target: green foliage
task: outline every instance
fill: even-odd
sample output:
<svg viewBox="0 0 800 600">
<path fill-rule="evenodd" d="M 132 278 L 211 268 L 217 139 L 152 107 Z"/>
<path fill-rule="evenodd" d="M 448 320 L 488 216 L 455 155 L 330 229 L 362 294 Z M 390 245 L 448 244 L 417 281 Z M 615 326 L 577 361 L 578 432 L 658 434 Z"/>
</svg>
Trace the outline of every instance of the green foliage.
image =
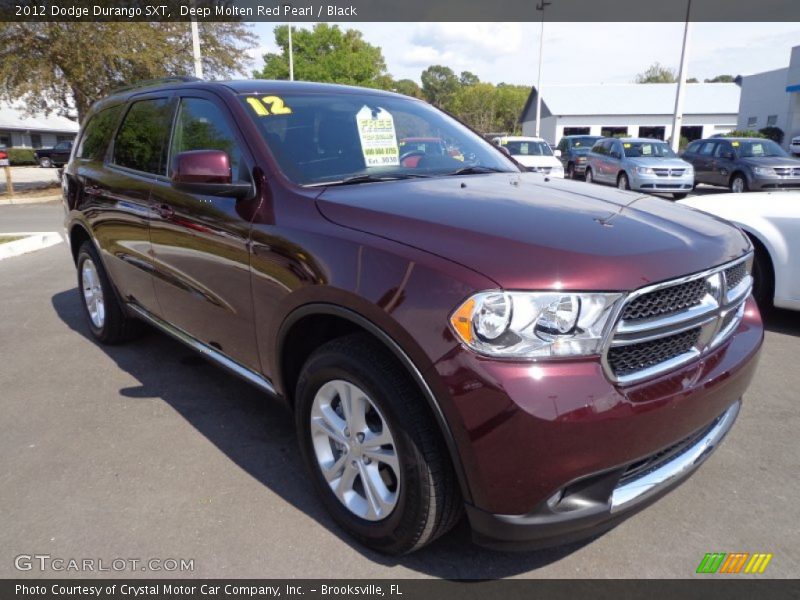
<svg viewBox="0 0 800 600">
<path fill-rule="evenodd" d="M 783 143 L 784 137 L 784 131 L 778 127 L 774 126 L 770 126 L 762 128 L 758 131 L 762 136 L 772 140 L 779 144 Z"/>
<path fill-rule="evenodd" d="M 753 130 L 735 130 L 726 134 L 725 137 L 755 138 L 766 138 L 766 136 L 760 132 Z"/>
<path fill-rule="evenodd" d="M 713 78 L 704 80 L 705 83 L 733 83 L 735 80 L 734 76 L 730 75 L 718 75 Z"/>
<path fill-rule="evenodd" d="M 326 23 L 318 23 L 310 30 L 301 28 L 293 30 L 293 54 L 295 79 L 308 81 L 336 83 L 371 87 L 386 88 L 391 80 L 386 74 L 386 67 L 381 49 L 366 42 L 360 31 L 353 29 L 342 30 L 338 25 L 330 25 Z M 280 49 L 280 53 L 268 53 L 264 55 L 265 64 L 262 71 L 253 73 L 254 77 L 262 79 L 289 79 L 288 52 L 288 25 L 279 25 L 274 30 L 276 43 Z"/>
<path fill-rule="evenodd" d="M 142 80 L 193 73 L 192 43 L 189 23 L 175 22 L 0 22 L 0 98 L 7 101 L 24 101 L 32 112 L 54 113 L 81 121 L 91 105 L 115 88 Z M 248 25 L 241 23 L 217 23 L 199 22 L 204 74 L 207 78 L 225 77 L 241 71 L 247 59 L 246 50 L 256 44 Z"/>
<path fill-rule="evenodd" d="M 454 97 L 459 90 L 460 83 L 458 78 L 453 71 L 448 67 L 434 64 L 421 73 L 422 90 L 426 100 L 437 107 L 442 108 L 446 107 L 453 101 Z"/>
<path fill-rule="evenodd" d="M 693 77 L 686 80 L 686 83 L 699 83 L 699 81 L 697 78 Z"/>
<path fill-rule="evenodd" d="M 14 166 L 25 165 L 35 165 L 37 162 L 33 149 L 29 148 L 18 148 L 12 147 L 4 150 L 8 155 L 10 165 Z"/>
<path fill-rule="evenodd" d="M 481 82 L 478 76 L 468 71 L 462 71 L 459 77 L 459 82 L 461 86 L 467 86 L 474 85 Z"/>
<path fill-rule="evenodd" d="M 637 75 L 634 82 L 642 84 L 647 83 L 673 83 L 677 80 L 675 71 L 672 69 L 662 65 L 658 62 L 655 62 L 643 72 Z"/>
<path fill-rule="evenodd" d="M 402 79 L 395 82 L 392 88 L 395 92 L 416 98 L 423 99 L 424 97 L 422 90 L 416 82 L 410 79 Z"/>
</svg>

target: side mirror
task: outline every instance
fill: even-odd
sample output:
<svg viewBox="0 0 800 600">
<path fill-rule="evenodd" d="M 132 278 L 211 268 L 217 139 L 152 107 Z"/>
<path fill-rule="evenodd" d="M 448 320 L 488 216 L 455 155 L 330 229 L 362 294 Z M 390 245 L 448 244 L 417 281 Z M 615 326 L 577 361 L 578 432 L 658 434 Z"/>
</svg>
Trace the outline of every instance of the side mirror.
<svg viewBox="0 0 800 600">
<path fill-rule="evenodd" d="M 511 156 L 511 153 L 509 149 L 505 146 L 498 146 L 499 150 L 505 154 L 507 156 Z"/>
<path fill-rule="evenodd" d="M 229 156 L 226 152 L 219 150 L 197 150 L 183 152 L 176 155 L 173 160 L 173 167 L 171 179 L 174 188 L 191 193 L 220 196 L 229 196 L 239 198 L 247 196 L 252 190 L 252 184 L 247 182 L 233 182 Z"/>
<path fill-rule="evenodd" d="M 555 157 L 560 158 L 562 155 L 562 153 L 560 149 L 555 149 L 553 152 Z"/>
</svg>

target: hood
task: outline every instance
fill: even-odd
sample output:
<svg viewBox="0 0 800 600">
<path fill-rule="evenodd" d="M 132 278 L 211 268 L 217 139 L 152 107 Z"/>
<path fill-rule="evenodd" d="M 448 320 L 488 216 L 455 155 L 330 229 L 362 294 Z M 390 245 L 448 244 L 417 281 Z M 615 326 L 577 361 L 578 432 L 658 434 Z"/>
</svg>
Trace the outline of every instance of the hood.
<svg viewBox="0 0 800 600">
<path fill-rule="evenodd" d="M 519 155 L 513 155 L 513 158 L 521 164 L 527 167 L 561 167 L 562 165 L 559 159 L 554 156 L 541 156 Z"/>
<path fill-rule="evenodd" d="M 746 158 L 740 158 L 739 162 L 743 163 L 750 166 L 769 167 L 785 167 L 796 168 L 800 167 L 800 160 L 788 157 L 748 157 Z"/>
<path fill-rule="evenodd" d="M 384 237 L 460 263 L 494 280 L 503 289 L 630 290 L 654 282 L 694 273 L 743 255 L 750 246 L 742 232 L 720 220 L 664 200 L 570 180 L 546 180 L 534 174 L 508 174 L 504 173 L 401 181 L 326 188 L 317 199 L 318 208 L 326 218 L 342 226 Z"/>
<path fill-rule="evenodd" d="M 638 157 L 626 159 L 628 162 L 637 166 L 656 168 L 684 169 L 693 167 L 692 165 L 686 161 L 679 158 Z"/>
</svg>

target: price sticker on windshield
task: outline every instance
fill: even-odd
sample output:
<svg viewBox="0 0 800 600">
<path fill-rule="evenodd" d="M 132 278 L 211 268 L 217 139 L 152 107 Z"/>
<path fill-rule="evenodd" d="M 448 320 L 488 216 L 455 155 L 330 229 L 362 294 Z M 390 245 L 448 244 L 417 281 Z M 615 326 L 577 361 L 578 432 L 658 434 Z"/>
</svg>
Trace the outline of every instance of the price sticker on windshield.
<svg viewBox="0 0 800 600">
<path fill-rule="evenodd" d="M 379 108 L 372 109 L 365 105 L 356 115 L 357 127 L 362 151 L 366 167 L 399 166 L 399 150 L 393 116 L 386 110 Z"/>
</svg>

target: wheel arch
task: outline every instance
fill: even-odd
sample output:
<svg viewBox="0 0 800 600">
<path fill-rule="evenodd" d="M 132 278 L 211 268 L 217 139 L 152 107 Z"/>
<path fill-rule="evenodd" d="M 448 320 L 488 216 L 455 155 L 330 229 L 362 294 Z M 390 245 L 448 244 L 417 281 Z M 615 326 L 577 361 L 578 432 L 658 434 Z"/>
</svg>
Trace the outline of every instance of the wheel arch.
<svg viewBox="0 0 800 600">
<path fill-rule="evenodd" d="M 433 416 L 447 448 L 464 500 L 470 502 L 472 498 L 463 464 L 453 432 L 431 386 L 406 350 L 380 326 L 362 315 L 342 306 L 329 303 L 309 303 L 296 308 L 283 321 L 278 331 L 275 344 L 277 361 L 274 377 L 276 387 L 282 394 L 289 405 L 293 406 L 293 388 L 306 357 L 318 346 L 318 339 L 302 335 L 307 326 L 312 326 L 311 331 L 317 331 L 313 326 L 323 321 L 332 329 L 333 336 L 323 336 L 324 341 L 349 333 L 364 331 L 371 335 L 392 353 L 421 392 Z"/>
</svg>

